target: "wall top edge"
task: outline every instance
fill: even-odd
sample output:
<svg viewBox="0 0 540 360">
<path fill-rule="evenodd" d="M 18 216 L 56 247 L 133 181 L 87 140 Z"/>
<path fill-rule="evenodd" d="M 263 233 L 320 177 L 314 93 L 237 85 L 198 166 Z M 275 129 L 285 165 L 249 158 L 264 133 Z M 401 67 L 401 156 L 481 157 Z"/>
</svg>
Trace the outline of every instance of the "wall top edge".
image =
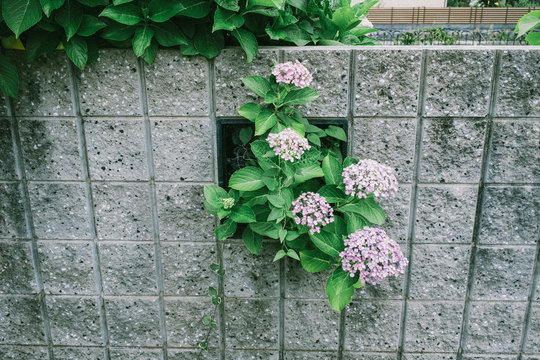
<svg viewBox="0 0 540 360">
<path fill-rule="evenodd" d="M 446 50 L 450 51 L 454 50 L 475 50 L 479 51 L 492 50 L 512 50 L 535 51 L 540 51 L 540 46 L 520 45 L 507 45 L 503 46 L 497 45 L 482 45 L 478 46 L 470 45 L 401 45 L 376 45 L 372 46 L 281 46 L 277 47 L 267 46 L 260 46 L 259 50 L 310 51 L 324 51 L 329 50 L 333 51 L 340 50 L 366 50 L 370 51 L 387 50 Z M 240 47 L 227 47 L 224 49 L 240 49 Z"/>
</svg>

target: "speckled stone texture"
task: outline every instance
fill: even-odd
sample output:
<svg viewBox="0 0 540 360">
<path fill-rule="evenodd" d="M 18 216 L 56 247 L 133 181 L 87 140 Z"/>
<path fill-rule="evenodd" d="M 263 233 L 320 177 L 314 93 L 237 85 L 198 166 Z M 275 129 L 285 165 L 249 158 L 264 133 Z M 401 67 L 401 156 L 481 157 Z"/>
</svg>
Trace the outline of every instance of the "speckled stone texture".
<svg viewBox="0 0 540 360">
<path fill-rule="evenodd" d="M 208 294 L 208 287 L 211 286 L 217 288 L 217 279 L 215 274 L 209 268 L 209 264 L 218 262 L 215 248 L 215 244 L 163 243 L 161 246 L 163 271 L 162 269 L 164 292 L 166 295 L 189 296 L 204 296 Z M 228 272 L 227 276 L 231 275 Z"/>
<path fill-rule="evenodd" d="M 419 186 L 418 192 L 415 242 L 427 243 L 471 243 L 472 237 L 476 204 L 477 190 L 475 186 L 462 186 L 450 187 Z"/>
<path fill-rule="evenodd" d="M 531 318 L 527 340 L 525 345 L 525 349 L 524 349 L 526 353 L 538 353 L 540 358 L 540 303 L 537 302 L 532 304 L 531 311 L 531 315 L 530 313 Z"/>
<path fill-rule="evenodd" d="M 413 119 L 389 119 L 367 118 L 354 118 L 353 146 L 352 151 L 353 156 L 359 159 L 369 158 L 391 167 L 395 170 L 398 181 L 403 182 L 411 182 L 414 164 L 415 138 L 415 133 L 416 121 Z"/>
<path fill-rule="evenodd" d="M 162 50 L 157 55 L 153 65 L 145 65 L 146 86 L 148 102 L 148 111 L 151 116 L 192 116 L 209 114 L 209 71 L 208 62 L 203 56 L 183 56 L 176 50 Z"/>
<path fill-rule="evenodd" d="M 350 352 L 344 351 L 343 354 L 343 360 L 356 360 L 360 359 L 365 360 L 395 360 L 396 358 L 396 354 L 391 353 L 385 354 L 369 353 L 363 352 Z"/>
<path fill-rule="evenodd" d="M 252 255 L 241 242 L 223 245 L 223 260 L 226 273 L 224 280 L 225 295 L 232 297 L 279 297 L 279 262 L 271 262 L 275 254 L 281 247 L 275 243 L 264 243 L 261 251 L 259 255 Z"/>
<path fill-rule="evenodd" d="M 17 65 L 19 73 L 19 83 L 18 98 L 13 100 L 15 114 L 25 116 L 68 116 L 73 115 L 71 96 L 71 82 L 67 56 L 63 51 L 59 51 L 40 57 L 38 60 L 31 63 L 27 63 L 26 58 L 26 52 L 17 51 L 10 53 L 10 57 L 12 57 Z"/>
<path fill-rule="evenodd" d="M 214 217 L 208 213 L 204 207 L 203 187 L 190 185 L 158 183 L 156 186 L 157 192 L 160 236 L 162 240 L 181 240 L 185 241 L 208 240 L 215 240 L 213 231 L 215 222 Z"/>
<path fill-rule="evenodd" d="M 103 288 L 104 294 L 125 295 L 157 295 L 157 290 L 154 248 L 154 244 L 113 244 L 101 243 L 99 247 Z"/>
<path fill-rule="evenodd" d="M 85 347 L 63 347 L 61 348 L 55 348 L 54 351 L 55 360 L 71 360 L 75 359 L 80 360 L 105 360 L 105 351 L 103 348 L 93 347 L 83 348 Z"/>
<path fill-rule="evenodd" d="M 350 51 L 322 50 L 316 51 L 285 51 L 285 61 L 291 61 L 294 63 L 296 59 L 303 64 L 313 76 L 313 81 L 310 87 L 319 93 L 320 97 L 318 99 L 299 108 L 303 116 L 320 117 L 346 117 L 348 108 L 349 69 L 350 57 Z M 324 63 L 324 67 L 320 66 Z"/>
<path fill-rule="evenodd" d="M 172 349 L 168 349 L 168 360 L 190 360 L 194 359 L 198 356 L 199 352 L 198 350 L 190 350 Z M 214 360 L 219 358 L 218 351 L 210 349 L 208 352 L 202 352 L 200 359 L 205 360 Z"/>
<path fill-rule="evenodd" d="M 278 349 L 278 322 L 279 300 L 275 299 L 260 300 L 227 298 L 225 301 L 225 310 L 226 344 L 227 348 L 238 349 L 247 348 L 270 349 Z"/>
<path fill-rule="evenodd" d="M 110 341 L 111 345 L 134 346 L 159 346 L 161 341 L 159 322 L 159 310 L 157 298 L 150 297 L 140 298 L 111 297 L 105 299 L 105 305 Z"/>
<path fill-rule="evenodd" d="M 279 353 L 276 351 L 268 351 L 246 350 L 245 351 L 239 350 L 231 350 L 225 352 L 225 358 L 229 359 L 242 360 L 279 360 Z"/>
<path fill-rule="evenodd" d="M 493 69 L 495 52 L 491 50 L 479 51 L 481 50 L 455 52 L 444 50 L 436 50 L 429 53 L 426 76 L 425 116 L 487 116 L 490 96 L 491 80 Z"/>
<path fill-rule="evenodd" d="M 429 353 L 431 354 L 411 353 L 406 353 L 404 354 L 403 355 L 403 359 L 406 360 L 455 360 L 456 358 L 456 354 L 437 354 Z"/>
<path fill-rule="evenodd" d="M 88 119 L 85 123 L 85 131 L 87 144 L 88 162 L 91 179 L 96 180 L 142 180 L 148 178 L 145 142 L 144 124 L 142 119 L 132 119 L 128 120 L 116 119 L 107 119 L 103 120 L 93 119 Z"/>
<path fill-rule="evenodd" d="M 33 180 L 78 180 L 82 178 L 82 165 L 79 150 L 79 144 L 77 130 L 74 120 L 24 120 L 19 122 L 19 129 L 25 164 L 25 168 L 28 179 Z"/>
<path fill-rule="evenodd" d="M 99 239 L 152 240 L 152 222 L 151 218 L 149 185 L 141 183 L 99 183 L 93 185 L 93 195 L 97 230 Z"/>
<path fill-rule="evenodd" d="M 0 299 L 0 323 L 3 324 L 0 328 L 0 344 L 44 344 L 45 340 L 43 332 L 43 328 L 42 319 L 39 301 L 37 296 L 2 297 Z"/>
<path fill-rule="evenodd" d="M 116 116 L 141 114 L 141 107 L 139 97 L 139 75 L 137 67 L 137 59 L 133 53 L 125 50 L 115 49 L 109 49 L 105 51 L 101 51 L 96 63 L 88 64 L 83 72 L 77 71 L 77 83 L 78 87 L 81 112 L 83 116 L 110 115 Z"/>
<path fill-rule="evenodd" d="M 327 300 L 285 300 L 285 349 L 292 350 L 304 349 L 315 350 L 337 350 L 338 346 L 338 334 L 340 314 L 328 306 Z"/>
<path fill-rule="evenodd" d="M 156 180 L 179 181 L 213 181 L 214 177 L 213 150 L 213 130 L 210 120 L 206 119 L 201 120 L 197 119 L 182 120 L 178 119 L 170 120 L 152 120 L 152 140 L 155 172 Z"/>
<path fill-rule="evenodd" d="M 401 302 L 397 301 L 363 301 L 351 303 L 346 313 L 345 334 L 345 338 L 344 349 L 352 351 L 396 351 L 398 344 L 398 335 L 400 322 Z"/>
<path fill-rule="evenodd" d="M 51 329 L 52 338 L 55 345 L 98 345 L 102 343 L 102 339 L 99 314 L 97 302 L 97 298 L 54 297 L 48 296 L 46 300 L 48 313 Z"/>
<path fill-rule="evenodd" d="M 286 279 L 285 294 L 286 298 L 293 298 L 326 299 L 325 288 L 326 281 L 332 272 L 329 270 L 316 273 L 310 273 L 304 270 L 299 262 L 295 260 L 286 258 Z"/>
<path fill-rule="evenodd" d="M 83 183 L 29 183 L 28 187 L 36 236 L 43 239 L 86 239 L 90 238 L 90 227 L 88 215 L 88 209 L 85 191 L 85 187 Z"/>
<path fill-rule="evenodd" d="M 540 62 L 540 52 L 536 49 L 503 51 L 501 61 L 501 66 L 498 90 L 497 107 L 496 115 L 501 116 L 540 116 L 540 90 L 538 86 L 540 82 L 540 75 L 537 64 Z"/>
<path fill-rule="evenodd" d="M 15 165 L 15 159 L 13 151 L 12 138 L 12 134 L 10 128 L 10 121 L 7 119 L 0 119 L 0 149 L 3 149 L 0 153 L 0 179 L 7 180 L 13 180 L 17 179 L 17 175 Z"/>
<path fill-rule="evenodd" d="M 0 294 L 13 294 L 36 293 L 37 289 L 32 261 L 31 246 L 29 242 L 21 242 L 0 242 L 0 259 L 2 259 L 0 263 Z"/>
<path fill-rule="evenodd" d="M 463 302 L 423 302 L 411 301 L 408 306 L 406 325 L 406 334 L 405 351 L 412 352 L 435 352 L 439 351 L 450 352 L 457 351 L 461 328 L 462 316 L 464 306 Z"/>
<path fill-rule="evenodd" d="M 420 81 L 421 57 L 421 51 L 415 50 L 398 50 L 366 51 L 358 50 L 356 60 L 357 66 L 356 70 L 355 95 L 355 115 L 360 116 L 416 116 L 418 109 L 418 97 Z"/>
<path fill-rule="evenodd" d="M 434 120 L 424 120 L 424 134 L 422 144 L 421 166 L 420 181 L 425 182 L 454 183 L 477 183 L 480 178 L 486 123 L 482 120 L 462 120 L 447 118 Z"/>
<path fill-rule="evenodd" d="M 493 134 L 488 168 L 487 181 L 492 182 L 497 182 L 524 183 L 529 182 L 536 183 L 540 182 L 540 121 L 511 121 L 496 121 L 493 125 Z"/>
<path fill-rule="evenodd" d="M 114 359 L 123 360 L 162 360 L 162 351 L 159 349 L 129 349 L 124 348 L 120 349 L 110 349 L 110 358 L 114 360 Z"/>
<path fill-rule="evenodd" d="M 481 247 L 477 248 L 476 259 L 476 264 L 472 294 L 472 298 L 476 300 L 486 299 L 495 300 L 527 300 L 529 293 L 529 289 L 532 278 L 534 257 L 536 252 L 535 247 L 512 248 L 485 248 Z"/>
<path fill-rule="evenodd" d="M 22 238 L 26 237 L 26 226 L 20 186 L 18 183 L 0 183 L 0 238 Z"/>
<path fill-rule="evenodd" d="M 28 360 L 41 360 L 48 359 L 48 353 L 46 347 L 29 346 L 11 346 L 7 347 L 0 347 L 0 358 L 7 360 L 19 360 L 23 359 Z M 55 356 L 55 359 L 64 360 L 63 358 Z M 78 358 L 82 360 L 84 358 Z"/>
<path fill-rule="evenodd" d="M 463 360 L 517 360 L 519 356 L 515 355 L 508 355 L 486 354 L 478 354 L 472 355 L 468 354 L 464 354 L 463 356 Z M 527 360 L 526 356 L 525 356 L 521 358 Z"/>
<path fill-rule="evenodd" d="M 479 242 L 485 244 L 507 244 L 511 245 L 526 244 L 530 245 L 535 244 L 537 240 L 537 236 L 540 232 L 540 223 L 532 220 L 540 218 L 540 187 L 530 187 L 486 187 L 484 196 L 479 237 Z"/>
<path fill-rule="evenodd" d="M 413 248 L 413 253 L 409 295 L 410 299 L 430 299 L 453 300 L 460 300 L 464 298 L 467 286 L 467 280 L 470 255 L 470 246 L 462 245 L 428 245 L 416 244 Z"/>
<path fill-rule="evenodd" d="M 311 352 L 301 351 L 284 351 L 284 360 L 337 360 L 337 353 L 335 352 L 309 351 Z"/>
<path fill-rule="evenodd" d="M 265 77 L 269 76 L 273 68 L 274 64 L 278 62 L 278 50 L 260 50 L 252 62 L 246 63 L 245 53 L 240 49 L 225 49 L 221 53 L 214 61 L 215 83 L 214 85 L 216 114 L 219 116 L 239 116 L 237 111 L 239 107 L 248 102 L 259 102 L 261 99 L 244 86 L 241 80 L 244 76 L 259 75 Z"/>
<path fill-rule="evenodd" d="M 378 198 L 377 201 L 386 213 L 386 222 L 380 227 L 385 230 L 389 237 L 398 242 L 407 242 L 407 230 L 408 226 L 411 196 L 411 184 L 399 184 L 397 193 L 394 197 L 388 198 Z"/>
<path fill-rule="evenodd" d="M 41 269 L 44 291 L 49 294 L 93 294 L 97 293 L 94 277 L 94 264 L 92 244 L 87 243 L 54 242 L 44 241 L 38 242 L 38 252 L 41 264 Z"/>
</svg>

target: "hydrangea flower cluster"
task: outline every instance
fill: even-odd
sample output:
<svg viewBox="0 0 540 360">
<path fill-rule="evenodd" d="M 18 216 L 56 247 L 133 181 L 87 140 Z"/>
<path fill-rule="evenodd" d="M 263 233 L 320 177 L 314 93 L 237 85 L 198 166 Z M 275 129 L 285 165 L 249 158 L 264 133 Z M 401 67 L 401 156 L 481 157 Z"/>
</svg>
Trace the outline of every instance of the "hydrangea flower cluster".
<svg viewBox="0 0 540 360">
<path fill-rule="evenodd" d="M 309 150 L 311 147 L 308 142 L 308 140 L 290 128 L 288 128 L 277 134 L 269 134 L 266 140 L 275 153 L 277 155 L 284 159 L 292 162 L 296 159 L 300 159 L 305 150 Z"/>
<path fill-rule="evenodd" d="M 272 73 L 276 78 L 277 83 L 283 82 L 282 83 L 290 84 L 292 83 L 298 87 L 303 88 L 309 86 L 312 81 L 312 76 L 308 70 L 297 59 L 294 64 L 290 62 L 281 63 L 275 66 Z"/>
<path fill-rule="evenodd" d="M 354 277 L 357 271 L 359 274 L 359 278 L 365 283 L 367 282 L 375 285 L 387 276 L 395 276 L 404 272 L 408 262 L 407 258 L 403 255 L 397 243 L 388 237 L 384 230 L 365 226 L 365 229 L 358 230 L 345 239 L 345 249 L 340 254 L 343 270 L 350 272 L 350 276 Z"/>
<path fill-rule="evenodd" d="M 292 202 L 293 209 L 292 210 L 293 215 L 300 213 L 302 214 L 302 218 L 296 216 L 295 219 L 296 224 L 306 225 L 311 227 L 310 234 L 319 233 L 321 229 L 321 225 L 324 226 L 334 221 L 332 208 L 323 196 L 312 192 L 304 192 L 296 200 Z"/>
<path fill-rule="evenodd" d="M 392 168 L 369 159 L 363 159 L 357 164 L 353 164 L 343 169 L 342 175 L 344 179 L 345 189 L 345 193 L 360 198 L 366 198 L 368 194 L 372 193 L 377 197 L 385 197 L 394 196 L 398 189 L 398 183 L 396 177 Z"/>
</svg>

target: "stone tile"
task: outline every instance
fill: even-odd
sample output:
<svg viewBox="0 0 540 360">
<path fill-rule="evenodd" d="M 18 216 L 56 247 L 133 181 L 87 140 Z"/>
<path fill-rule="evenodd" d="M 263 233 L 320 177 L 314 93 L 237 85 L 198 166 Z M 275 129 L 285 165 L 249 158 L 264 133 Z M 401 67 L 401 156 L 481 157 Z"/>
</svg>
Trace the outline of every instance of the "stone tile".
<svg viewBox="0 0 540 360">
<path fill-rule="evenodd" d="M 348 104 L 349 73 L 350 51 L 328 50 L 319 49 L 315 50 L 300 51 L 294 50 L 285 50 L 285 61 L 290 61 L 294 62 L 297 60 L 305 66 L 313 76 L 313 81 L 310 87 L 319 93 L 320 97 L 316 100 L 299 108 L 303 116 L 318 117 L 343 117 L 347 116 Z M 320 65 L 324 63 L 324 67 Z"/>
<path fill-rule="evenodd" d="M 124 120 L 116 119 L 98 120 L 92 119 L 85 122 L 85 131 L 87 142 L 88 159 L 90 175 L 92 179 L 103 180 L 140 180 L 148 178 L 145 142 L 144 124 L 142 119 Z"/>
<path fill-rule="evenodd" d="M 422 143 L 422 153 L 420 162 L 421 168 L 420 181 L 425 182 L 456 183 L 477 183 L 480 178 L 486 123 L 482 120 L 462 120 L 446 118 L 445 119 L 429 120 L 424 121 L 424 135 Z"/>
<path fill-rule="evenodd" d="M 462 316 L 464 306 L 463 302 L 419 302 L 409 301 L 406 324 L 406 330 L 405 351 L 410 352 L 457 352 L 461 330 Z"/>
<path fill-rule="evenodd" d="M 350 304 L 346 313 L 344 349 L 352 351 L 393 351 L 397 350 L 398 342 L 399 322 L 401 310 L 401 302 L 395 301 L 365 301 L 357 302 L 355 301 Z"/>
<path fill-rule="evenodd" d="M 538 355 L 534 355 L 530 356 L 524 355 L 522 358 L 522 360 L 540 360 L 540 354 Z"/>
<path fill-rule="evenodd" d="M 206 240 L 215 240 L 213 231 L 215 223 L 214 217 L 209 214 L 204 207 L 204 203 L 203 186 L 198 186 L 175 184 L 156 183 L 160 236 L 162 240 L 183 240 L 187 241 Z"/>
<path fill-rule="evenodd" d="M 10 121 L 7 119 L 0 119 L 0 149 L 3 149 L 0 153 L 0 179 L 11 180 L 16 180 L 17 178 L 15 159 L 13 151 L 12 136 L 10 128 Z"/>
<path fill-rule="evenodd" d="M 55 345 L 99 345 L 103 343 L 101 332 L 99 311 L 98 309 L 97 298 L 76 298 L 72 297 L 68 298 L 47 296 L 46 300 L 51 332 L 52 340 Z"/>
<path fill-rule="evenodd" d="M 279 351 L 263 351 L 251 350 L 239 351 L 229 350 L 231 351 L 226 351 L 225 356 L 226 359 L 245 360 L 278 360 L 279 356 Z"/>
<path fill-rule="evenodd" d="M 527 300 L 529 293 L 529 287 L 532 280 L 533 265 L 535 256 L 535 247 L 519 248 L 484 248 L 478 247 L 476 255 L 476 263 L 471 298 L 477 300 L 485 299 L 510 300 Z"/>
<path fill-rule="evenodd" d="M 0 344 L 45 344 L 40 306 L 40 304 L 37 296 L 22 296 L 10 297 L 2 296 L 0 299 L 0 322 L 3 326 L 0 326 Z"/>
<path fill-rule="evenodd" d="M 466 245 L 428 245 L 416 244 L 413 249 L 413 255 L 410 284 L 409 297 L 412 299 L 430 299 L 453 300 L 461 300 L 465 298 L 470 258 L 470 246 Z"/>
<path fill-rule="evenodd" d="M 152 140 L 155 171 L 155 175 L 157 180 L 180 181 L 213 181 L 213 141 L 212 136 L 213 130 L 210 120 L 189 119 L 191 120 L 166 120 L 162 121 L 152 120 Z"/>
<path fill-rule="evenodd" d="M 39 241 L 38 247 L 44 291 L 50 294 L 97 294 L 94 276 L 93 244 L 89 243 L 49 242 Z"/>
<path fill-rule="evenodd" d="M 84 183 L 28 183 L 28 189 L 32 210 L 36 236 L 43 239 L 82 239 L 91 237 L 85 189 Z"/>
<path fill-rule="evenodd" d="M 115 298 L 111 297 L 105 299 L 106 316 L 110 339 L 111 346 L 159 346 L 161 342 L 161 337 L 159 321 L 159 309 L 157 297 L 133 298 Z"/>
<path fill-rule="evenodd" d="M 299 261 L 286 259 L 286 274 L 285 297 L 294 299 L 295 298 L 328 299 L 325 293 L 326 280 L 331 275 L 331 271 L 324 271 L 316 273 L 310 273 L 304 270 Z"/>
<path fill-rule="evenodd" d="M 19 85 L 18 96 L 13 102 L 15 114 L 19 116 L 68 116 L 73 115 L 71 95 L 71 83 L 67 57 L 64 53 L 59 51 L 43 56 L 29 64 L 26 60 L 26 52 L 17 51 L 9 53 L 16 63 L 19 73 Z"/>
<path fill-rule="evenodd" d="M 111 183 L 103 183 L 101 184 L 93 184 L 93 195 L 97 230 L 99 239 L 118 239 L 139 240 L 152 239 L 152 222 L 150 204 L 149 186 L 145 184 L 133 183 L 129 184 Z"/>
<path fill-rule="evenodd" d="M 117 295 L 126 294 L 152 295 L 157 293 L 156 275 L 154 249 L 154 244 L 114 244 L 101 243 L 99 247 L 100 252 L 101 270 L 103 285 L 103 290 L 105 294 L 113 294 Z"/>
<path fill-rule="evenodd" d="M 209 265 L 217 262 L 215 244 L 195 244 L 173 243 L 161 243 L 163 271 L 162 269 L 164 293 L 168 295 L 190 296 L 197 295 L 204 296 L 208 294 L 208 287 L 211 286 L 217 288 L 217 278 L 214 272 L 210 270 Z"/>
<path fill-rule="evenodd" d="M 508 244 L 512 245 L 523 244 L 534 245 L 540 232 L 540 223 L 532 220 L 540 218 L 540 187 L 491 187 L 487 186 L 485 189 L 479 236 L 479 243 L 484 244 Z"/>
<path fill-rule="evenodd" d="M 496 114 L 499 116 L 540 116 L 540 91 L 537 86 L 540 81 L 540 74 L 536 65 L 540 62 L 540 50 L 519 50 L 503 51 L 500 70 L 499 81 L 497 92 L 497 109 Z"/>
<path fill-rule="evenodd" d="M 8 347 L 0 347 L 0 358 L 4 360 L 49 360 L 48 352 L 46 347 L 28 346 L 10 346 Z M 56 357 L 56 351 L 55 353 L 55 359 L 64 360 L 60 358 Z M 84 360 L 80 358 L 78 359 Z"/>
<path fill-rule="evenodd" d="M 261 251 L 259 255 L 254 255 L 247 250 L 243 243 L 223 244 L 223 260 L 226 273 L 224 277 L 224 288 L 226 296 L 235 297 L 279 297 L 279 263 L 272 261 L 275 254 L 282 247 L 277 244 L 269 243 L 264 243 Z"/>
<path fill-rule="evenodd" d="M 540 303 L 532 303 L 530 315 L 529 332 L 528 330 L 527 340 L 525 344 L 524 352 L 529 353 L 538 353 L 540 358 Z"/>
<path fill-rule="evenodd" d="M 2 259 L 0 263 L 0 294 L 3 293 L 15 294 L 20 293 L 33 293 L 37 292 L 37 286 L 35 280 L 30 241 L 29 242 L 0 243 L 0 259 Z"/>
<path fill-rule="evenodd" d="M 162 360 L 162 349 L 110 349 L 110 356 L 111 360 Z"/>
<path fill-rule="evenodd" d="M 205 115 L 209 114 L 209 97 L 208 93 L 209 71 L 207 60 L 201 56 L 183 56 L 176 50 L 163 50 L 159 51 L 153 64 L 149 66 L 145 64 L 145 71 L 149 114 L 160 116 L 182 116 Z"/>
<path fill-rule="evenodd" d="M 238 116 L 238 109 L 247 102 L 259 102 L 260 98 L 244 86 L 241 79 L 246 76 L 259 75 L 265 77 L 270 75 L 275 63 L 278 62 L 278 50 L 260 50 L 254 60 L 247 64 L 244 51 L 239 49 L 224 49 L 215 59 L 214 65 L 215 73 L 215 98 L 216 114 L 219 116 Z"/>
<path fill-rule="evenodd" d="M 470 308 L 469 321 L 467 325 L 467 339 L 464 345 L 464 351 L 472 353 L 483 353 L 487 352 L 500 353 L 506 353 L 517 352 L 519 348 L 522 324 L 526 306 L 526 302 L 502 303 L 497 303 L 471 302 Z"/>
<path fill-rule="evenodd" d="M 418 95 L 419 91 L 421 62 L 421 50 L 400 50 L 368 51 L 357 50 L 357 62 L 355 92 L 355 115 L 362 116 L 415 116 L 417 112 Z"/>
<path fill-rule="evenodd" d="M 238 299 L 229 298 L 225 300 L 225 314 L 226 338 L 225 340 L 227 348 L 237 349 L 245 348 L 274 349 L 278 349 L 278 324 L 279 300 L 274 300 L 270 299 L 264 300 Z"/>
<path fill-rule="evenodd" d="M 0 94 L 0 116 L 7 116 L 8 114 L 8 110 L 6 104 L 6 96 L 5 96 L 2 94 Z"/>
<path fill-rule="evenodd" d="M 387 232 L 388 236 L 398 242 L 406 242 L 408 229 L 411 194 L 411 184 L 399 184 L 396 196 L 389 198 L 378 198 L 377 201 L 385 211 L 386 215 L 386 222 L 380 227 Z"/>
<path fill-rule="evenodd" d="M 432 354 L 411 353 L 407 353 L 403 355 L 404 360 L 455 360 L 456 358 L 456 354 Z"/>
<path fill-rule="evenodd" d="M 54 352 L 55 360 L 71 360 L 75 359 L 80 360 L 105 360 L 105 352 L 104 348 L 94 347 L 90 347 L 86 348 L 82 347 L 64 347 L 60 348 L 54 348 Z"/>
<path fill-rule="evenodd" d="M 114 115 L 118 116 L 127 115 L 135 115 L 141 113 L 141 109 L 139 97 L 139 75 L 137 67 L 137 60 L 131 49 L 102 49 L 96 63 L 86 65 L 85 70 L 81 72 L 77 70 L 78 75 L 77 79 L 81 111 L 83 115 L 91 116 L 100 115 Z"/>
<path fill-rule="evenodd" d="M 337 350 L 338 346 L 340 314 L 330 307 L 327 300 L 285 300 L 285 348 L 295 350 L 303 349 L 316 350 Z M 310 328 L 310 332 L 305 330 Z"/>
<path fill-rule="evenodd" d="M 364 118 L 362 119 L 354 119 L 354 132 L 352 152 L 354 156 L 361 159 L 366 158 L 372 159 L 389 166 L 395 170 L 398 181 L 403 182 L 410 182 L 412 179 L 414 163 L 415 139 L 415 133 L 416 121 L 413 119 L 373 119 Z"/>
<path fill-rule="evenodd" d="M 490 93 L 495 51 L 485 50 L 458 51 L 435 50 L 430 52 L 427 63 L 426 82 L 425 116 L 486 116 L 488 112 Z"/>
<path fill-rule="evenodd" d="M 360 359 L 365 360 L 395 360 L 397 355 L 395 354 L 371 354 L 363 352 L 345 352 L 347 351 L 343 352 L 343 360 L 356 360 Z"/>
<path fill-rule="evenodd" d="M 25 168 L 28 179 L 33 180 L 78 180 L 82 179 L 82 165 L 79 150 L 79 144 L 77 130 L 74 120 L 22 120 L 19 124 L 21 143 L 25 164 Z"/>
<path fill-rule="evenodd" d="M 310 352 L 304 351 L 284 351 L 284 360 L 337 360 L 338 358 L 336 352 L 308 351 Z"/>
<path fill-rule="evenodd" d="M 214 306 L 211 302 L 209 297 L 201 298 L 165 298 L 165 312 L 168 341 L 169 346 L 182 347 L 193 347 L 197 348 L 199 342 L 204 340 L 208 331 L 208 327 L 202 324 L 202 318 L 207 315 L 212 316 L 214 310 Z M 217 330 L 211 333 L 209 340 L 209 347 L 217 348 L 219 335 Z M 214 321 L 218 322 L 215 316 Z"/>
<path fill-rule="evenodd" d="M 0 238 L 26 238 L 27 236 L 25 217 L 23 205 L 22 194 L 19 183 L 2 183 L 0 186 Z"/>
<path fill-rule="evenodd" d="M 540 182 L 540 145 L 538 141 L 540 137 L 540 122 L 536 121 L 496 121 L 493 125 L 493 133 L 488 167 L 487 182 Z"/>
<path fill-rule="evenodd" d="M 490 354 L 476 355 L 464 354 L 462 359 L 465 360 L 518 360 L 518 355 L 506 355 Z"/>
<path fill-rule="evenodd" d="M 174 349 L 168 348 L 168 360 L 189 360 L 196 359 L 199 353 L 199 350 L 186 350 Z M 207 353 L 203 351 L 200 357 L 201 360 L 212 360 L 219 359 L 218 351 L 210 349 Z"/>
<path fill-rule="evenodd" d="M 444 187 L 422 186 L 418 187 L 417 213 L 416 222 L 416 236 L 414 241 L 420 243 L 424 242 L 437 243 L 468 243 L 472 241 L 472 237 L 476 205 L 477 189 L 475 186 L 461 186 L 452 187 Z"/>
</svg>

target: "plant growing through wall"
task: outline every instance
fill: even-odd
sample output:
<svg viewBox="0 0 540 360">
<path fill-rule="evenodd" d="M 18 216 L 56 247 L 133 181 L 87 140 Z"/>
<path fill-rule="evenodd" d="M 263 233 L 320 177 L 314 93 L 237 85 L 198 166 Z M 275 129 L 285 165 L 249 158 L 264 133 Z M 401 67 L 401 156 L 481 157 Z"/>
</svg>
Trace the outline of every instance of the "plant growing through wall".
<svg viewBox="0 0 540 360">
<path fill-rule="evenodd" d="M 533 11 L 523 16 L 518 22 L 515 31 L 519 36 L 528 35 L 524 38 L 531 45 L 540 45 L 540 32 L 535 31 L 536 28 L 540 27 L 540 11 Z"/>
<path fill-rule="evenodd" d="M 326 283 L 326 291 L 331 307 L 340 312 L 349 303 L 356 288 L 360 288 L 365 282 L 376 284 L 386 276 L 402 274 L 408 262 L 401 252 L 399 246 L 376 226 L 385 223 L 385 213 L 376 200 L 396 195 L 398 184 L 392 168 L 368 159 L 358 160 L 350 157 L 342 158 L 339 145 L 348 138 L 342 128 L 331 126 L 325 130 L 310 124 L 295 107 L 315 100 L 319 95 L 309 87 L 313 77 L 304 66 L 297 61 L 275 65 L 271 77 L 249 76 L 242 79 L 244 85 L 263 99 L 262 104 L 248 103 L 239 108 L 239 114 L 255 124 L 254 139 L 249 131 L 244 133 L 254 157 L 245 167 L 234 172 L 230 177 L 227 190 L 216 185 L 204 186 L 205 204 L 208 211 L 223 221 L 214 231 L 218 240 L 224 240 L 236 234 L 239 224 L 248 224 L 241 233 L 246 248 L 255 255 L 261 251 L 264 236 L 280 242 L 281 248 L 275 255 L 273 261 L 278 261 L 286 257 L 299 262 L 307 272 L 333 271 Z"/>
</svg>

